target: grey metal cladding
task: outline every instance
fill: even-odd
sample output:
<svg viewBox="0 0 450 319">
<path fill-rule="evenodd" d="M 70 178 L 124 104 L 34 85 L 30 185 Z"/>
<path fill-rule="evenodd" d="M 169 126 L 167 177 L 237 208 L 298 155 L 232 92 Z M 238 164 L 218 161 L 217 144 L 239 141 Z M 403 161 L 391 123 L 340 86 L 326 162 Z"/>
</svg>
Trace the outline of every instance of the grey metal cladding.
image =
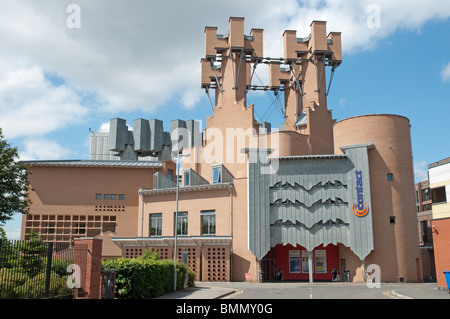
<svg viewBox="0 0 450 319">
<path fill-rule="evenodd" d="M 370 145 L 363 145 L 359 146 L 349 147 L 344 150 L 346 154 L 355 166 L 354 170 L 350 172 L 349 182 L 351 186 L 349 194 L 351 199 L 351 203 L 357 203 L 356 178 L 355 171 L 361 171 L 362 173 L 363 191 L 364 201 L 367 204 L 369 211 L 367 215 L 363 217 L 359 217 L 352 213 L 350 222 L 351 230 L 351 247 L 355 254 L 362 260 L 374 249 L 373 236 L 373 229 L 371 197 L 370 186 L 370 176 L 368 156 Z"/>
<path fill-rule="evenodd" d="M 249 248 L 259 260 L 263 258 L 271 248 L 279 244 L 285 244 L 299 245 L 311 250 L 320 245 L 324 245 L 341 243 L 351 248 L 359 258 L 364 259 L 373 248 L 373 236 L 371 212 L 369 169 L 366 145 L 345 150 L 347 156 L 336 156 L 280 158 L 278 170 L 275 174 L 261 174 L 261 169 L 264 165 L 260 163 L 248 163 L 248 178 Z M 355 187 L 356 183 L 355 170 L 363 171 L 364 189 L 364 198 L 369 207 L 369 214 L 363 217 L 357 217 L 351 209 L 357 198 Z"/>
<path fill-rule="evenodd" d="M 134 145 L 134 150 L 139 152 L 150 151 L 150 135 L 151 135 L 149 123 L 147 120 L 143 119 L 135 119 L 133 125 L 133 132 L 135 144 Z"/>
<path fill-rule="evenodd" d="M 161 172 L 158 172 L 154 174 L 154 188 L 157 189 L 161 189 L 172 188 L 176 187 L 176 183 L 160 173 Z"/>
<path fill-rule="evenodd" d="M 258 259 L 262 259 L 270 249 L 270 209 L 268 200 L 269 198 L 269 189 L 270 175 L 260 173 L 262 165 L 259 163 L 248 163 L 248 190 L 249 212 L 249 229 L 248 233 L 249 239 L 249 249 Z"/>
<path fill-rule="evenodd" d="M 151 151 L 158 152 L 162 151 L 163 137 L 163 121 L 156 119 L 148 120 L 142 119 L 138 119 L 134 121 L 133 134 L 135 143 L 134 146 L 134 150 L 141 152 Z"/>
<path fill-rule="evenodd" d="M 128 144 L 129 136 L 128 128 L 124 119 L 116 118 L 110 120 L 110 126 L 109 145 L 109 149 L 113 151 L 125 151 L 125 144 Z"/>
<path fill-rule="evenodd" d="M 185 169 L 184 172 L 189 171 L 190 173 L 190 178 L 189 176 L 190 181 L 189 182 L 189 186 L 194 186 L 211 184 L 205 179 L 201 175 L 191 168 L 187 168 L 189 169 Z"/>
<path fill-rule="evenodd" d="M 156 119 L 152 119 L 148 121 L 150 130 L 150 139 L 149 137 L 150 144 L 149 149 L 150 147 L 150 151 L 154 151 L 158 152 L 162 151 L 163 139 L 163 121 Z"/>
</svg>

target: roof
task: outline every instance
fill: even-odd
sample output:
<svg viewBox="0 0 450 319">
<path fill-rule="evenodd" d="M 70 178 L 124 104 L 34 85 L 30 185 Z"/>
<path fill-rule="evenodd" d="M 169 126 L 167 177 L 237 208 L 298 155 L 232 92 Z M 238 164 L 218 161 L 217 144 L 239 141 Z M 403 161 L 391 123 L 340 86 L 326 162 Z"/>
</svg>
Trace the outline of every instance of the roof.
<svg viewBox="0 0 450 319">
<path fill-rule="evenodd" d="M 449 157 L 445 159 L 442 159 L 442 160 L 429 164 L 428 166 L 429 170 L 431 168 L 449 163 L 450 163 L 450 157 Z"/>
<path fill-rule="evenodd" d="M 234 187 L 234 183 L 218 183 L 214 184 L 206 184 L 202 185 L 190 186 L 180 187 L 178 188 L 179 192 L 203 191 L 209 190 L 224 189 L 229 189 L 230 187 Z M 175 193 L 177 189 L 176 187 L 170 187 L 172 188 L 156 189 L 144 189 L 137 192 L 141 195 L 151 195 L 167 193 Z"/>
<path fill-rule="evenodd" d="M 162 167 L 163 165 L 161 161 L 111 161 L 89 160 L 45 160 L 41 161 L 23 161 L 24 164 L 31 167 L 41 166 L 56 167 L 100 167 L 123 168 L 147 168 Z"/>
<path fill-rule="evenodd" d="M 327 154 L 325 155 L 313 155 L 287 156 L 273 157 L 269 157 L 269 159 L 288 160 L 296 160 L 296 159 L 300 160 L 317 159 L 336 158 L 347 158 L 347 155 L 343 154 Z"/>
</svg>

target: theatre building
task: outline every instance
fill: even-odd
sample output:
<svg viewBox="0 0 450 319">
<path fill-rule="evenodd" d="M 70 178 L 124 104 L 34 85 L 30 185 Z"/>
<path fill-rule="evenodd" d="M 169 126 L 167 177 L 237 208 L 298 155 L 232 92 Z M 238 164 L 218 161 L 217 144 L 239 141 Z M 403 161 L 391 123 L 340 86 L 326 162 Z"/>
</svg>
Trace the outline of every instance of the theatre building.
<svg viewBox="0 0 450 319">
<path fill-rule="evenodd" d="M 421 280 L 409 120 L 403 116 L 387 114 L 361 115 L 339 121 L 334 120 L 326 102 L 331 82 L 324 71 L 330 67 L 332 75 L 342 63 L 341 34 L 336 32 L 327 33 L 326 22 L 312 21 L 310 37 L 298 38 L 295 31 L 287 30 L 283 33 L 284 58 L 270 58 L 263 55 L 263 29 L 252 29 L 248 35 L 244 31 L 244 19 L 231 17 L 227 34 L 218 34 L 216 27 L 205 27 L 205 55 L 201 60 L 201 85 L 210 98 L 213 115 L 206 117 L 206 126 L 201 133 L 195 121 L 172 120 L 169 132 L 163 132 L 161 123 L 156 120 L 136 120 L 131 133 L 122 119 L 112 119 L 109 133 L 93 133 L 91 143 L 91 162 L 122 163 L 129 168 L 93 169 L 112 178 L 118 169 L 117 180 L 127 181 L 122 184 L 98 176 L 90 182 L 88 200 L 83 208 L 76 203 L 84 200 L 82 182 L 66 180 L 66 187 L 62 188 L 65 172 L 55 167 L 32 179 L 36 199 L 41 199 L 40 192 L 46 193 L 47 183 L 57 194 L 64 191 L 60 204 L 71 203 L 63 209 L 54 211 L 56 216 L 74 216 L 76 211 L 108 206 L 103 198 L 96 201 L 96 193 L 123 194 L 133 199 L 131 211 L 94 211 L 93 218 L 116 218 L 116 228 L 108 233 L 100 231 L 99 236 L 109 236 L 110 251 L 119 256 L 136 257 L 147 249 L 155 249 L 164 258 L 173 259 L 175 248 L 179 259 L 182 252 L 188 253 L 190 266 L 201 281 L 251 281 L 296 280 L 331 281 L 336 271 L 344 281 L 362 282 L 371 276 L 373 269 L 378 269 L 380 281 L 399 282 L 416 282 Z M 254 116 L 254 105 L 247 105 L 248 90 L 265 90 L 285 99 L 279 99 L 285 120 L 276 130 L 270 124 L 258 122 Z M 24 219 L 25 227 L 33 222 L 37 209 L 45 210 L 50 201 L 38 200 Z M 254 71 L 259 68 L 268 68 L 269 82 L 267 86 L 254 85 Z M 132 163 L 142 163 L 148 167 L 138 171 Z M 34 171 L 40 163 L 29 162 L 30 170 Z M 59 175 L 59 183 L 48 177 L 52 174 Z M 136 179 L 127 182 L 128 171 Z M 176 154 L 171 161 L 169 153 Z"/>
</svg>

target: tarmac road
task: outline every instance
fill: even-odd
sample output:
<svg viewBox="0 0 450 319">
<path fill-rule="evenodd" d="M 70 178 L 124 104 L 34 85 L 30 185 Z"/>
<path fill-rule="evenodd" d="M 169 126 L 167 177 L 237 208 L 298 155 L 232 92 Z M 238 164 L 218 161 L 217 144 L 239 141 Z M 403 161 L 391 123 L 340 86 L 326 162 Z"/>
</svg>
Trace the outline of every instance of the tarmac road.
<svg viewBox="0 0 450 319">
<path fill-rule="evenodd" d="M 259 283 L 225 282 L 196 282 L 195 287 L 181 290 L 158 298 L 159 299 L 256 299 L 366 299 L 450 299 L 450 294 L 446 291 L 437 289 L 436 283 L 404 283 L 400 284 L 392 283 L 382 283 L 380 288 L 368 288 L 366 284 L 362 283 L 343 283 L 339 282 L 327 283 L 293 283 L 295 282 Z"/>
</svg>

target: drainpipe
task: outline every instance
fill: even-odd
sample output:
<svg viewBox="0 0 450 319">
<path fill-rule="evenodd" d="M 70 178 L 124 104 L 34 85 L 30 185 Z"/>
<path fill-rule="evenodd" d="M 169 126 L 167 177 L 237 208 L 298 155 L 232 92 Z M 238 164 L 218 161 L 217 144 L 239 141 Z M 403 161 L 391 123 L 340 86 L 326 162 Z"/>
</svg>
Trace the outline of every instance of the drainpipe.
<svg viewBox="0 0 450 319">
<path fill-rule="evenodd" d="M 232 241 L 231 240 L 230 255 L 230 281 L 232 281 L 232 264 L 233 246 L 233 209 L 232 192 L 232 188 L 230 183 L 228 186 L 228 187 L 230 194 L 230 234 Z"/>
<path fill-rule="evenodd" d="M 144 215 L 144 204 L 143 195 L 141 192 L 140 196 L 141 210 L 140 212 L 141 216 L 141 226 L 140 237 L 143 237 L 143 231 Z M 140 190 L 142 191 L 145 189 L 143 188 Z"/>
</svg>

